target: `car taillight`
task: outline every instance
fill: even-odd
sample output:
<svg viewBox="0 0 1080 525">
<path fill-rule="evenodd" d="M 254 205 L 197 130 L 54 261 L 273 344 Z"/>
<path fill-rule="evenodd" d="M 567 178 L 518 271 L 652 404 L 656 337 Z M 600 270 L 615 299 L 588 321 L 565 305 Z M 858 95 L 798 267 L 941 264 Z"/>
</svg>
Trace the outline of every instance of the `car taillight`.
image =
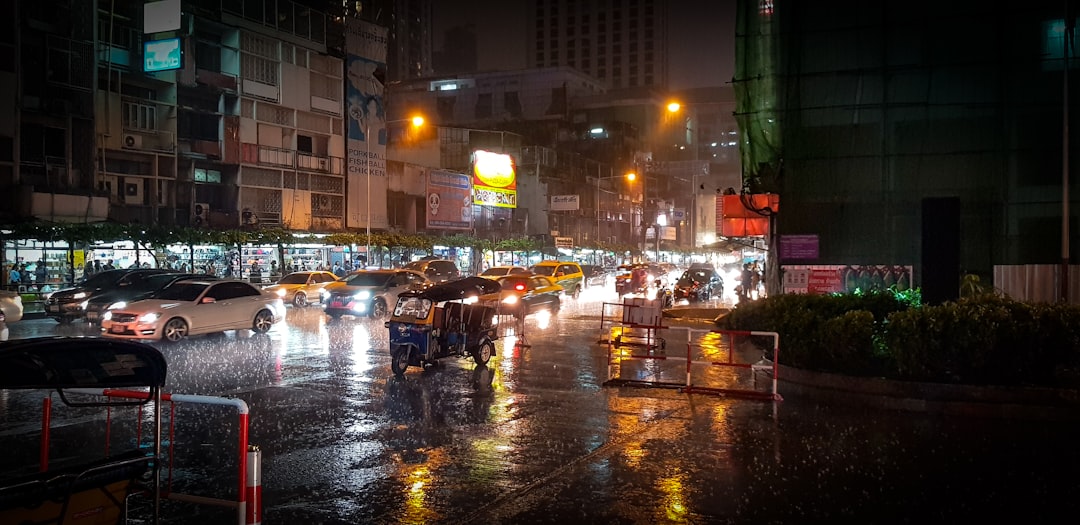
<svg viewBox="0 0 1080 525">
<path fill-rule="evenodd" d="M 524 284 L 516 284 L 514 287 L 515 290 L 520 291 L 524 291 L 526 288 Z"/>
</svg>

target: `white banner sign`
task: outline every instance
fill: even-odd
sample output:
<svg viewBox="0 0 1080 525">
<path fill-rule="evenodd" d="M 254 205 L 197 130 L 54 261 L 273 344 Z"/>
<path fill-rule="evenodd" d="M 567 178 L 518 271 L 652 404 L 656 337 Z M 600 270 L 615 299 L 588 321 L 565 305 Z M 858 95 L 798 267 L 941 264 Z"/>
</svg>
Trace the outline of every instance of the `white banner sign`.
<svg viewBox="0 0 1080 525">
<path fill-rule="evenodd" d="M 386 229 L 388 225 L 387 210 L 387 181 L 385 151 L 386 137 L 384 87 L 379 78 L 385 78 L 387 49 L 387 29 L 349 16 L 346 21 L 347 80 L 346 84 L 347 128 L 347 209 L 346 226 L 352 228 Z"/>
<path fill-rule="evenodd" d="M 571 237 L 555 237 L 555 244 L 556 248 L 571 249 L 574 247 L 573 238 Z"/>
<path fill-rule="evenodd" d="M 550 199 L 550 205 L 549 209 L 552 211 L 575 211 L 580 209 L 579 195 L 553 195 Z"/>
</svg>

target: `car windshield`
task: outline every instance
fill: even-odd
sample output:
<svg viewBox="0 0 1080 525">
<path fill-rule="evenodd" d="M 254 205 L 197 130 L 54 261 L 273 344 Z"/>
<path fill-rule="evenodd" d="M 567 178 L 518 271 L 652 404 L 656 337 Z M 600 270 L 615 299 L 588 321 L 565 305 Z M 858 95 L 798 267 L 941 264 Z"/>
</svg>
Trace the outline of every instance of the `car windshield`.
<svg viewBox="0 0 1080 525">
<path fill-rule="evenodd" d="M 510 272 L 510 268 L 506 267 L 493 267 L 495 268 L 490 268 L 481 273 L 481 275 L 486 276 L 501 276 L 506 275 Z"/>
<path fill-rule="evenodd" d="M 188 302 L 195 301 L 198 297 L 209 285 L 201 283 L 191 283 L 180 282 L 169 285 L 154 294 L 153 298 L 165 300 L 188 301 Z"/>
<path fill-rule="evenodd" d="M 119 270 L 112 270 L 110 271 L 106 271 L 96 274 L 81 282 L 79 286 L 92 289 L 105 287 L 114 284 L 124 276 L 126 272 Z"/>
<path fill-rule="evenodd" d="M 414 270 L 423 272 L 425 268 L 426 261 L 414 261 L 404 266 L 404 269 Z"/>
<path fill-rule="evenodd" d="M 306 284 L 309 274 L 305 273 L 295 273 L 284 276 L 280 279 L 277 284 Z"/>
<path fill-rule="evenodd" d="M 362 273 L 356 273 L 348 277 L 345 281 L 346 285 L 350 286 L 365 287 L 375 287 L 385 285 L 391 278 L 393 274 L 387 273 Z"/>
<path fill-rule="evenodd" d="M 549 276 L 553 276 L 558 266 L 554 265 L 536 265 L 529 268 L 532 272 L 538 275 Z"/>
<path fill-rule="evenodd" d="M 161 288 L 180 277 L 178 274 L 158 274 L 147 276 L 136 284 L 138 290 L 156 290 Z"/>
<path fill-rule="evenodd" d="M 695 283 L 704 283 L 709 281 L 711 276 L 710 272 L 697 270 L 699 271 L 686 271 L 680 278 L 678 284 L 683 285 L 687 285 Z"/>
</svg>

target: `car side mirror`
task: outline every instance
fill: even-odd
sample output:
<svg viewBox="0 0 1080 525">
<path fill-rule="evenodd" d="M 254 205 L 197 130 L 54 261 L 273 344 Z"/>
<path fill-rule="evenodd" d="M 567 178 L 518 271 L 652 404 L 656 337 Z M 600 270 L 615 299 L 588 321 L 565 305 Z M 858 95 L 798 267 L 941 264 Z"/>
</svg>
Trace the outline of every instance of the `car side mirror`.
<svg viewBox="0 0 1080 525">
<path fill-rule="evenodd" d="M 216 302 L 215 298 L 211 297 L 205 297 L 201 299 L 201 304 L 211 304 Z"/>
</svg>

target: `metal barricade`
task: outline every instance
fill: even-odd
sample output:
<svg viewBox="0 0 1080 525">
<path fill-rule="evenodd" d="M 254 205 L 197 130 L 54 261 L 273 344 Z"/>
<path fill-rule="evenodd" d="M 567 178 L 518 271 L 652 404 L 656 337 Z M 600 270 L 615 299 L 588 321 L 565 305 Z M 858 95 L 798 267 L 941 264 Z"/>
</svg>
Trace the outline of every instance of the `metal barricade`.
<svg viewBox="0 0 1080 525">
<path fill-rule="evenodd" d="M 261 484 L 261 453 L 257 447 L 250 446 L 248 442 L 249 409 L 246 403 L 240 399 L 209 396 L 161 393 L 161 401 L 169 404 L 168 433 L 168 464 L 164 466 L 168 476 L 161 496 L 171 500 L 236 509 L 238 525 L 255 525 L 261 522 L 261 486 L 251 482 Z M 235 500 L 180 493 L 172 490 L 174 459 L 176 404 L 216 405 L 235 408 L 237 415 L 237 458 L 238 492 Z M 149 393 L 135 390 L 91 389 L 75 388 L 66 391 L 75 394 L 126 399 L 145 399 Z M 111 410 L 106 421 L 106 455 L 109 447 L 108 438 L 112 420 Z M 136 429 L 136 441 L 140 442 L 142 429 L 140 424 Z M 141 406 L 136 416 L 138 421 L 142 421 Z"/>
</svg>

